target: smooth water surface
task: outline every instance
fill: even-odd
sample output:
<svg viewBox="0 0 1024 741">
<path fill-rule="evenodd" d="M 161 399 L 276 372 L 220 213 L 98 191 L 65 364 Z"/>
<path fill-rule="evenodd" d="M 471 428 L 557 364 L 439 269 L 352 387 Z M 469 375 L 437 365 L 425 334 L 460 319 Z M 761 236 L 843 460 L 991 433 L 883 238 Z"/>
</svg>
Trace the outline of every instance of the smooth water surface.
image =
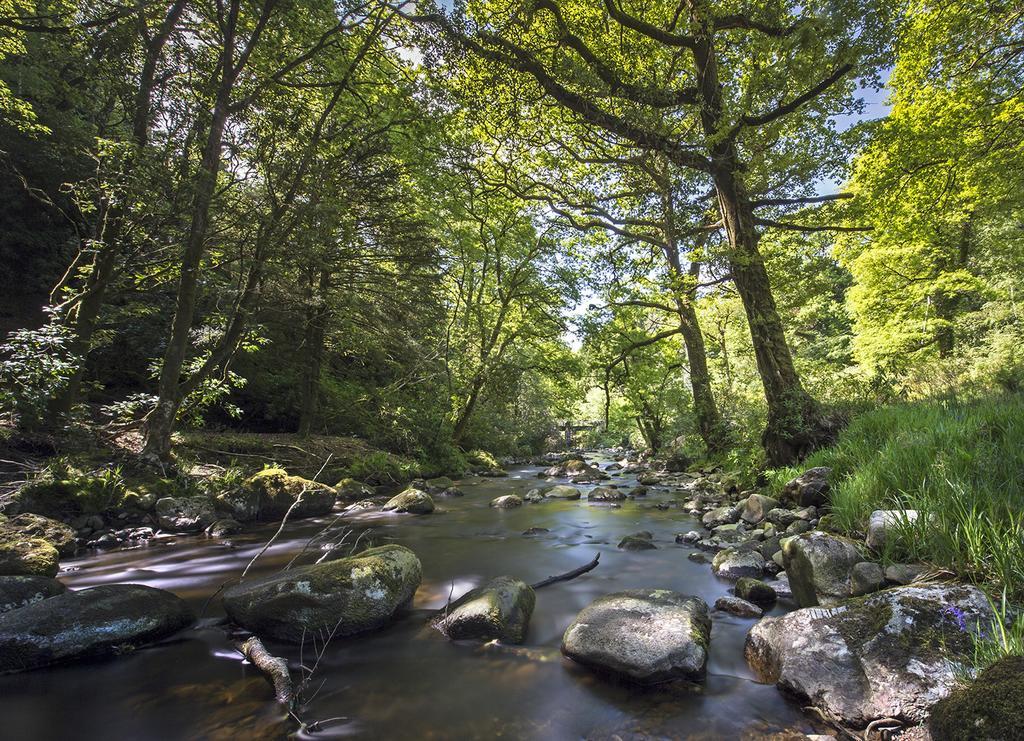
<svg viewBox="0 0 1024 741">
<path fill-rule="evenodd" d="M 684 489 L 652 489 L 649 496 L 623 502 L 620 509 L 583 501 L 530 503 L 512 510 L 491 509 L 488 502 L 504 493 L 523 493 L 538 484 L 536 467 L 519 467 L 503 479 L 468 478 L 458 483 L 467 496 L 435 499 L 439 509 L 428 517 L 372 512 L 345 518 L 355 536 L 363 532 L 377 543 L 395 542 L 413 549 L 422 561 L 424 578 L 411 610 L 384 630 L 332 641 L 321 655 L 301 717 L 324 722 L 314 738 L 444 739 L 523 738 L 535 739 L 624 738 L 758 739 L 786 731 L 814 731 L 809 721 L 773 687 L 755 683 L 742 655 L 744 636 L 754 622 L 715 612 L 707 680 L 701 688 L 675 683 L 647 690 L 595 675 L 559 656 L 560 636 L 579 610 L 600 595 L 631 588 L 666 588 L 701 597 L 711 605 L 730 585 L 714 577 L 708 565 L 687 560 L 692 548 L 674 543 L 674 536 L 697 525 L 674 504 L 689 497 Z M 231 637 L 215 622 L 224 615 L 214 593 L 237 576 L 277 528 L 269 526 L 224 541 L 192 536 L 160 539 L 142 547 L 95 554 L 65 563 L 60 578 L 73 589 L 109 583 L 139 583 L 170 590 L 189 601 L 205 620 L 173 641 L 123 656 L 0 678 L 1 737 L 15 739 L 88 739 L 281 738 L 297 728 L 274 703 L 270 685 L 233 650 Z M 540 589 L 526 642 L 521 648 L 448 641 L 428 625 L 432 612 L 495 575 L 510 574 L 532 583 L 588 563 L 600 551 L 601 564 L 587 575 Z M 292 523 L 250 573 L 269 573 L 284 567 L 332 517 Z M 652 531 L 658 550 L 623 552 L 615 546 L 623 536 L 642 530 Z M 316 661 L 314 646 L 294 647 L 267 642 L 268 648 L 298 666 Z M 614 476 L 610 484 L 634 486 L 631 476 Z M 522 535 L 531 527 L 549 528 L 548 534 Z M 671 510 L 656 509 L 658 502 L 673 503 Z"/>
</svg>

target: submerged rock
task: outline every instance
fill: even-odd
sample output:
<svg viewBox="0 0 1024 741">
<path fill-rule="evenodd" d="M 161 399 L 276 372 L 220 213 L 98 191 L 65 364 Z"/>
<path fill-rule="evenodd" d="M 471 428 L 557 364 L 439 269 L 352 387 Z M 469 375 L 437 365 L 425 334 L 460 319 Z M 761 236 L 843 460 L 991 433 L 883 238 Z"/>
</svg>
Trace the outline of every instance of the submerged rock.
<svg viewBox="0 0 1024 741">
<path fill-rule="evenodd" d="M 38 576 L 0 576 L 0 614 L 64 593 L 67 589 L 62 583 L 53 578 Z"/>
<path fill-rule="evenodd" d="M 512 494 L 498 497 L 491 501 L 490 506 L 494 508 L 499 508 L 503 509 L 519 507 L 523 505 L 523 499 L 516 495 Z"/>
<path fill-rule="evenodd" d="M 856 590 L 852 578 L 854 566 L 864 560 L 854 542 L 848 539 L 814 531 L 783 541 L 782 549 L 785 565 L 796 600 L 801 607 L 833 604 L 838 601 L 855 595 Z"/>
<path fill-rule="evenodd" d="M 420 561 L 411 550 L 396 544 L 367 550 L 352 557 L 292 569 L 269 577 L 242 582 L 225 590 L 223 600 L 225 610 L 234 622 L 261 636 L 292 642 L 301 642 L 304 637 L 317 632 L 323 641 L 328 635 L 344 636 L 377 628 L 389 621 L 394 613 L 411 600 L 421 581 L 422 573 Z"/>
<path fill-rule="evenodd" d="M 465 639 L 497 640 L 517 644 L 523 642 L 535 604 L 535 591 L 524 582 L 511 576 L 501 576 L 492 580 L 482 587 L 471 591 L 451 605 L 446 615 L 435 622 L 435 626 L 449 638 L 454 640 Z"/>
<path fill-rule="evenodd" d="M 747 659 L 763 681 L 776 683 L 780 689 L 814 705 L 839 722 L 859 729 L 878 719 L 890 717 L 910 724 L 923 722 L 934 704 L 947 695 L 956 684 L 958 667 L 971 660 L 973 645 L 970 632 L 977 623 L 987 627 L 994 616 L 985 595 L 973 586 L 931 586 L 895 588 L 847 601 L 830 608 L 805 608 L 781 617 L 763 619 L 749 633 L 745 650 Z"/>
<path fill-rule="evenodd" d="M 564 634 L 561 649 L 564 655 L 584 665 L 624 676 L 634 681 L 646 684 L 678 679 L 699 680 L 705 675 L 711 626 L 707 605 L 702 599 L 667 590 L 637 589 L 606 595 L 594 601 L 580 612 Z"/>
<path fill-rule="evenodd" d="M 406 513 L 422 515 L 432 513 L 435 508 L 432 498 L 425 492 L 409 488 L 389 500 L 383 507 L 383 511 L 393 511 L 399 513 Z"/>
<path fill-rule="evenodd" d="M 1024 656 L 1009 656 L 988 667 L 970 685 L 958 689 L 934 706 L 928 726 L 934 741 L 1001 741 L 1024 736 Z"/>
<path fill-rule="evenodd" d="M 158 500 L 155 505 L 155 510 L 159 526 L 163 529 L 178 533 L 200 533 L 210 526 L 220 518 L 211 500 L 202 497 L 165 497 Z"/>
<path fill-rule="evenodd" d="M 123 584 L 101 586 L 75 591 L 69 591 L 0 615 L 0 673 L 28 670 L 74 659 L 123 651 L 127 647 L 136 647 L 168 637 L 190 625 L 195 618 L 185 602 L 170 592 L 140 585 Z"/>
<path fill-rule="evenodd" d="M 657 547 L 653 542 L 653 534 L 646 531 L 625 536 L 618 544 L 618 548 L 629 551 L 636 551 L 657 549 Z"/>
<path fill-rule="evenodd" d="M 270 468 L 262 471 L 246 480 L 238 490 L 222 493 L 218 499 L 230 508 L 235 519 L 241 522 L 254 521 L 279 521 L 291 510 L 290 519 L 320 516 L 331 512 L 337 497 L 336 491 L 330 486 L 289 474 L 281 468 Z M 292 506 L 301 496 L 301 500 L 293 509 Z"/>
</svg>

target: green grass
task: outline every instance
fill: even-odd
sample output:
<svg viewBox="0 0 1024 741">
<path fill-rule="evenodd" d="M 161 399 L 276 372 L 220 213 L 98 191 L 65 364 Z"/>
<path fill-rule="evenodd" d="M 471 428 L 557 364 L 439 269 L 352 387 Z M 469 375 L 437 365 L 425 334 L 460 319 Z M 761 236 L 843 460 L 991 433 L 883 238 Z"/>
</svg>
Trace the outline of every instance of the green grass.
<svg viewBox="0 0 1024 741">
<path fill-rule="evenodd" d="M 966 402 L 919 402 L 880 408 L 856 417 L 832 447 L 813 454 L 801 468 L 826 465 L 833 468 L 832 508 L 839 526 L 848 532 L 863 531 L 873 509 L 917 509 L 927 515 L 898 535 L 883 559 L 912 559 L 947 569 L 966 579 L 986 586 L 993 595 L 1008 590 L 1011 601 L 1019 605 L 1024 599 L 1024 394 L 1007 394 Z M 772 484 L 775 491 L 799 470 L 787 469 L 774 472 Z"/>
</svg>

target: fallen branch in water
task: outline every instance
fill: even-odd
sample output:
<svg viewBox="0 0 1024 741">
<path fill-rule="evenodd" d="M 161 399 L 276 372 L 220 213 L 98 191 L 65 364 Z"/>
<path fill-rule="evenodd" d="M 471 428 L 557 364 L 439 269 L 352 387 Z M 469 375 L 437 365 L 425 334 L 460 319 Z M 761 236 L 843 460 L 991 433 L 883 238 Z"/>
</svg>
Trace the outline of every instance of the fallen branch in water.
<svg viewBox="0 0 1024 741">
<path fill-rule="evenodd" d="M 552 584 L 573 579 L 590 571 L 597 567 L 601 553 L 597 553 L 592 561 L 585 565 L 572 570 L 563 574 L 549 577 L 530 586 L 535 590 Z"/>
<path fill-rule="evenodd" d="M 288 710 L 289 714 L 293 714 L 296 703 L 296 696 L 289 669 L 285 660 L 269 653 L 258 637 L 253 636 L 241 643 L 237 643 L 235 647 L 242 655 L 246 659 L 270 680 L 274 688 L 276 700 Z"/>
</svg>

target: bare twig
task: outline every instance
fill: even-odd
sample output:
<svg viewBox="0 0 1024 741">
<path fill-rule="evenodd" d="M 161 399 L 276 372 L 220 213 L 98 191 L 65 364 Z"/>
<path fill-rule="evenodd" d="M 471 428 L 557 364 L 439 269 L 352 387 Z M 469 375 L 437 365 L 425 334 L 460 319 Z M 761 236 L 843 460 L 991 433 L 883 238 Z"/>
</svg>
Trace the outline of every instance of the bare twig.
<svg viewBox="0 0 1024 741">
<path fill-rule="evenodd" d="M 585 565 L 572 570 L 563 574 L 549 577 L 530 586 L 535 590 L 552 584 L 573 579 L 592 570 L 597 567 L 600 557 L 600 553 L 597 553 L 592 561 Z"/>
</svg>

